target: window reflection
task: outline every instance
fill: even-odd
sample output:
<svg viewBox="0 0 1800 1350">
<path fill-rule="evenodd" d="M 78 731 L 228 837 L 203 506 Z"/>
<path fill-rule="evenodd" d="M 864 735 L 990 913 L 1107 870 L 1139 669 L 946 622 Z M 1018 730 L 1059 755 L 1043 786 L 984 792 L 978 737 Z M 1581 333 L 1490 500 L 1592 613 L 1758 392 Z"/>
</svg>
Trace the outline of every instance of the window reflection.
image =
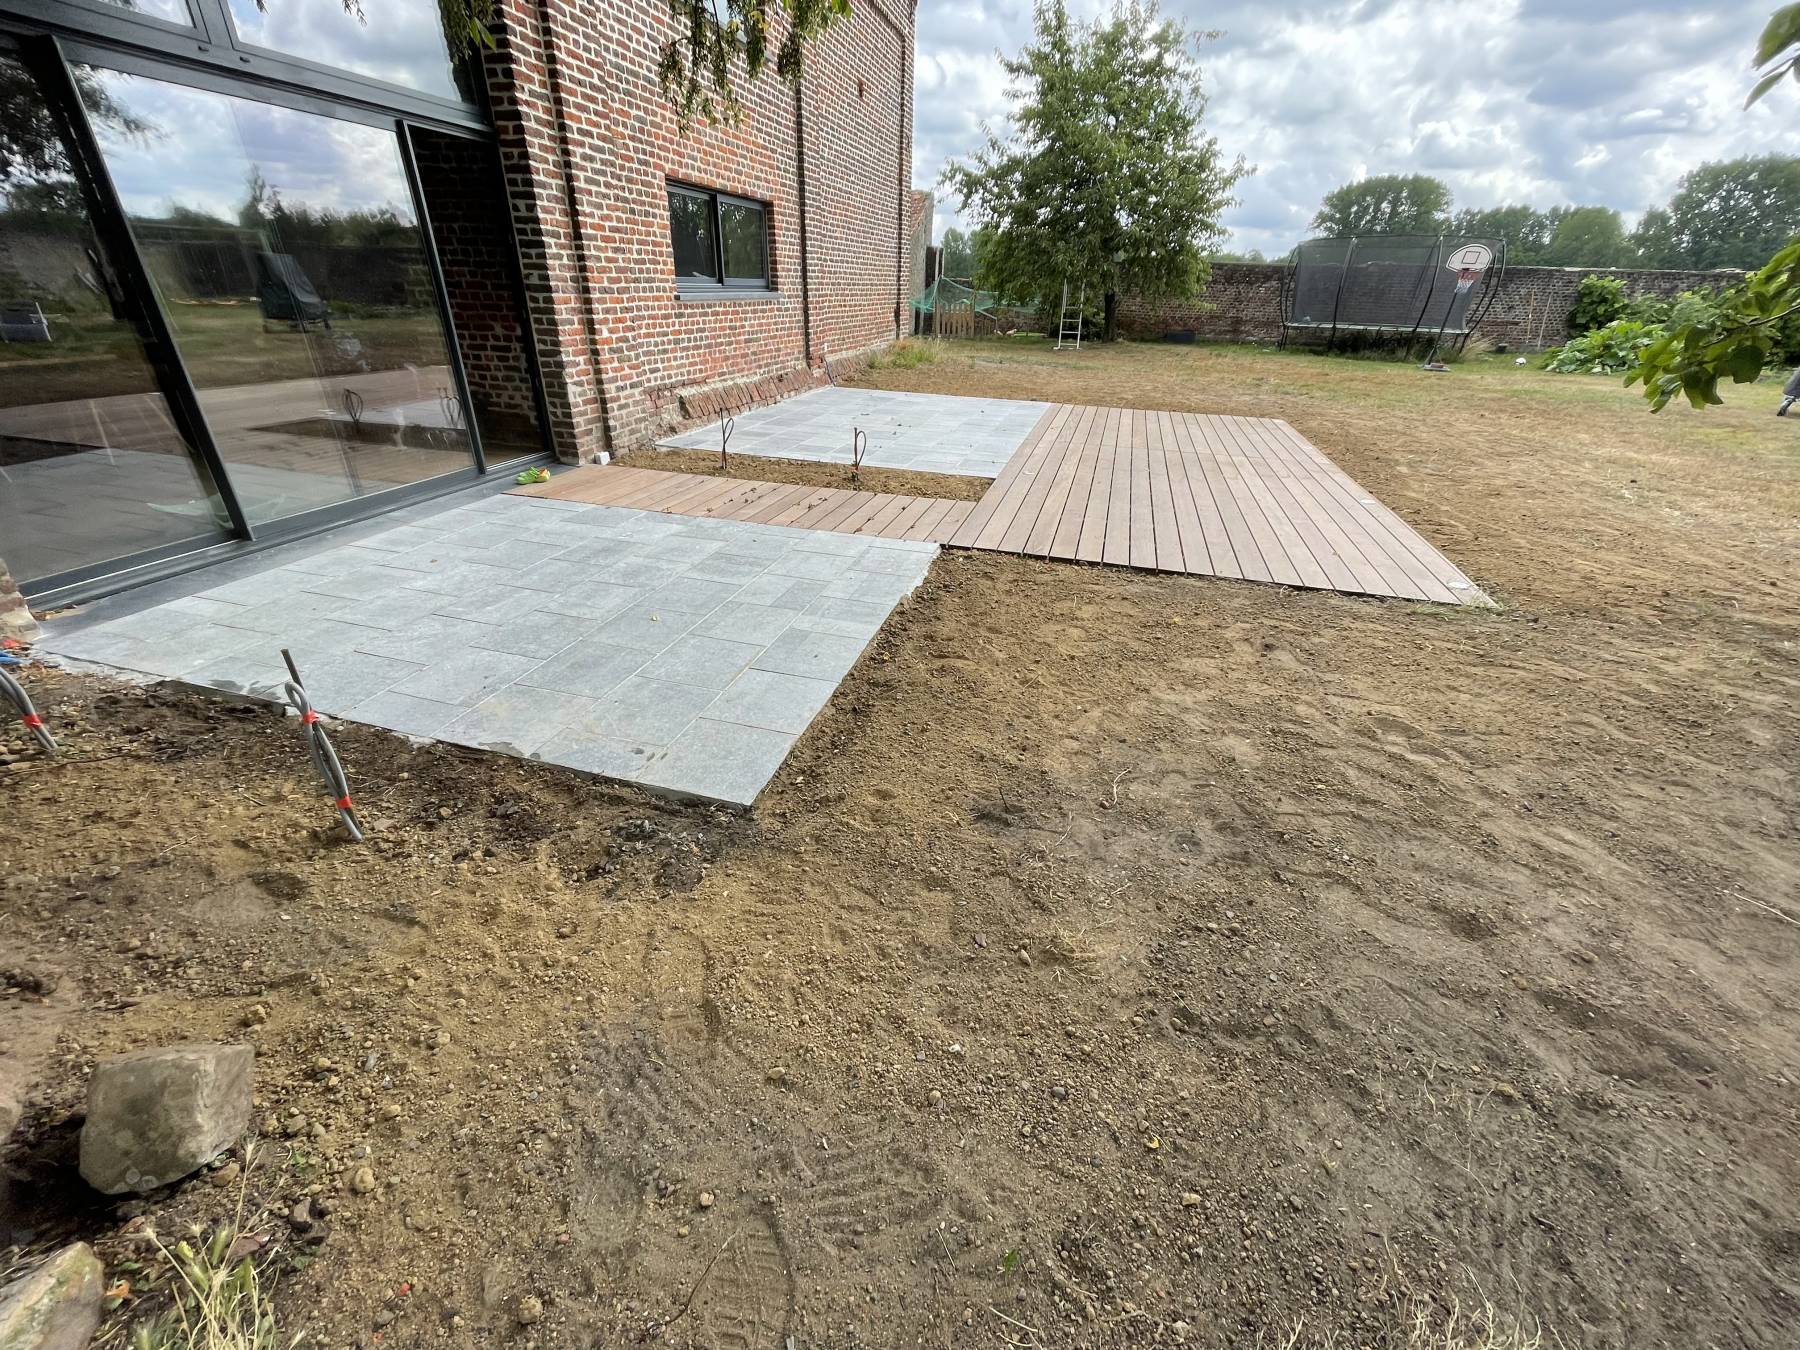
<svg viewBox="0 0 1800 1350">
<path fill-rule="evenodd" d="M 455 52 L 448 41 L 438 0 L 302 0 L 228 0 L 233 23 L 242 41 L 326 66 L 352 72 L 451 100 L 473 101 L 459 35 Z"/>
<path fill-rule="evenodd" d="M 132 309 L 92 227 L 85 198 L 47 104 L 22 64 L 0 55 L 0 551 L 24 582 L 92 568 L 130 554 L 216 542 L 227 528 L 224 512 L 203 467 L 176 428 L 142 344 Z M 95 123 L 123 136 L 147 132 L 102 95 L 90 94 Z"/>
<path fill-rule="evenodd" d="M 96 121 L 104 156 L 236 492 L 252 522 L 271 520 L 467 468 L 472 462 L 465 410 L 454 390 L 445 334 L 395 136 L 391 131 L 96 68 L 83 72 L 90 109 L 102 97 L 147 131 Z"/>
</svg>

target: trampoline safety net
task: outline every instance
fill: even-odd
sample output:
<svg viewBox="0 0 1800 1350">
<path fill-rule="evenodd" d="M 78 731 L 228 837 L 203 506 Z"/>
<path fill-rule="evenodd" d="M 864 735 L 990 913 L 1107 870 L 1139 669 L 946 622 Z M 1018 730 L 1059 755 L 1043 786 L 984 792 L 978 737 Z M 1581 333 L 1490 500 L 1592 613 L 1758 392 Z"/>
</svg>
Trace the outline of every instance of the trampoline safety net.
<svg viewBox="0 0 1800 1350">
<path fill-rule="evenodd" d="M 1496 292 L 1504 266 L 1504 244 L 1502 240 L 1456 236 L 1381 235 L 1303 241 L 1294 251 L 1284 283 L 1283 331 L 1309 341 L 1353 334 L 1412 334 L 1464 339 L 1472 332 Z M 1486 267 L 1471 276 L 1447 265 L 1455 254 L 1471 245 L 1485 246 L 1491 257 Z"/>
</svg>

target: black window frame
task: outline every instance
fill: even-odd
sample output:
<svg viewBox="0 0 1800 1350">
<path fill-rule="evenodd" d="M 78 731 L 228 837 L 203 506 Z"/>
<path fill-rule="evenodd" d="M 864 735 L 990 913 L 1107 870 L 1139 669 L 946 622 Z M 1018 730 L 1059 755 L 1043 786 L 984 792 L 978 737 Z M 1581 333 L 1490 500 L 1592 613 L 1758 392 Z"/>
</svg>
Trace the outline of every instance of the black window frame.
<svg viewBox="0 0 1800 1350">
<path fill-rule="evenodd" d="M 778 294 L 774 274 L 770 203 L 675 179 L 666 181 L 667 194 L 697 197 L 708 201 L 713 245 L 713 271 L 710 277 L 676 276 L 677 292 L 683 298 L 733 298 L 766 297 Z M 763 265 L 761 278 L 729 278 L 725 269 L 725 240 L 722 209 L 725 205 L 749 208 L 759 211 L 763 224 Z M 674 218 L 670 211 L 670 257 L 674 257 Z"/>
</svg>

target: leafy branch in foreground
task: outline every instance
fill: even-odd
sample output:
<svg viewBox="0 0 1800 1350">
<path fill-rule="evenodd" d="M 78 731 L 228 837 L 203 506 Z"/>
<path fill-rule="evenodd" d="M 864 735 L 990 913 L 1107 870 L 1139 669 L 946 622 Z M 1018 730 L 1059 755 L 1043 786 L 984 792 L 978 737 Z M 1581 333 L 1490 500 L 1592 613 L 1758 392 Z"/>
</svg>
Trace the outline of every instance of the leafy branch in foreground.
<svg viewBox="0 0 1800 1350">
<path fill-rule="evenodd" d="M 1721 376 L 1729 375 L 1734 383 L 1753 383 L 1780 346 L 1781 321 L 1800 311 L 1800 238 L 1775 254 L 1767 264 L 1721 296 L 1717 307 L 1702 320 L 1678 327 L 1639 353 L 1637 366 L 1626 376 L 1626 384 L 1642 383 L 1652 411 L 1660 411 L 1679 392 L 1696 408 L 1723 403 L 1716 389 Z"/>
<path fill-rule="evenodd" d="M 1753 64 L 1763 74 L 1746 99 L 1745 108 L 1751 106 L 1766 94 L 1786 75 L 1800 82 L 1800 2 L 1781 7 L 1772 15 L 1759 40 Z"/>
<path fill-rule="evenodd" d="M 792 86 L 802 75 L 805 44 L 836 20 L 851 14 L 850 0 L 724 0 L 725 15 L 721 15 L 718 0 L 668 0 L 683 32 L 663 45 L 657 75 L 664 96 L 675 105 L 684 127 L 700 116 L 710 123 L 737 123 L 743 112 L 732 69 L 741 60 L 745 76 L 754 82 L 769 65 L 770 42 L 778 11 L 786 15 L 786 32 L 774 52 L 775 72 Z"/>
</svg>

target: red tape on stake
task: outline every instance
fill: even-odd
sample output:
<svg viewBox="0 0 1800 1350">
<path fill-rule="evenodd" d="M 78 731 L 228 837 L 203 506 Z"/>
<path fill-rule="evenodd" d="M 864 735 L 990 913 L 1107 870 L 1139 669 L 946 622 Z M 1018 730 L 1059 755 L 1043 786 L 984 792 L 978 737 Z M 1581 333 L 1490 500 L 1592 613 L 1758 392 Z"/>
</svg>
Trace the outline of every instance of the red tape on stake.
<svg viewBox="0 0 1800 1350">
<path fill-rule="evenodd" d="M 347 811 L 352 809 L 352 799 L 349 794 L 337 799 L 335 804 L 338 809 L 342 811 Z"/>
<path fill-rule="evenodd" d="M 301 721 L 303 726 L 310 725 L 321 720 L 321 716 L 310 708 L 301 715 Z"/>
<path fill-rule="evenodd" d="M 44 727 L 45 724 L 41 716 L 35 713 L 24 714 L 22 719 L 23 723 L 26 727 L 36 729 Z"/>
</svg>

